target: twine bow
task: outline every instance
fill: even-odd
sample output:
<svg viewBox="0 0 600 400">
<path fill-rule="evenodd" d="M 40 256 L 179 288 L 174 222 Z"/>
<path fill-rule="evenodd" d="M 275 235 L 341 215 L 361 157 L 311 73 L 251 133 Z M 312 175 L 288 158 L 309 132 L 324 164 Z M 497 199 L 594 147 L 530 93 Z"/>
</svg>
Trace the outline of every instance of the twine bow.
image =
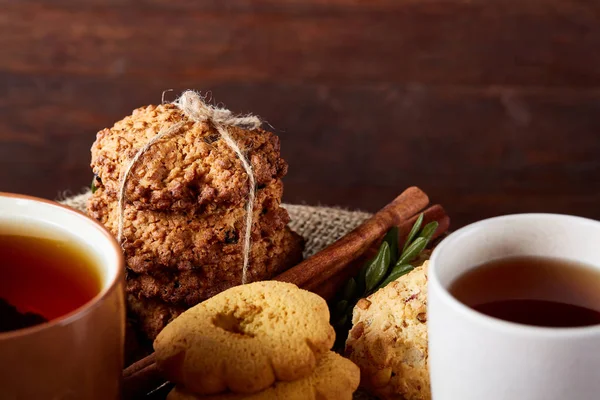
<svg viewBox="0 0 600 400">
<path fill-rule="evenodd" d="M 260 119 L 255 115 L 236 116 L 229 110 L 206 104 L 201 96 L 196 92 L 188 90 L 172 103 L 180 109 L 187 119 L 197 122 L 207 122 L 211 123 L 228 146 L 235 152 L 248 176 L 249 194 L 246 209 L 245 229 L 243 239 L 243 257 L 242 284 L 247 283 L 247 272 L 249 263 L 254 204 L 255 200 L 255 178 L 251 164 L 238 145 L 228 132 L 229 126 L 234 126 L 249 130 L 258 129 L 261 125 Z M 187 121 L 182 121 L 163 129 L 139 150 L 131 160 L 121 177 L 118 200 L 118 227 L 117 240 L 121 244 L 124 228 L 125 200 L 125 189 L 133 169 L 143 155 L 157 142 L 175 135 L 181 133 L 181 129 Z"/>
</svg>

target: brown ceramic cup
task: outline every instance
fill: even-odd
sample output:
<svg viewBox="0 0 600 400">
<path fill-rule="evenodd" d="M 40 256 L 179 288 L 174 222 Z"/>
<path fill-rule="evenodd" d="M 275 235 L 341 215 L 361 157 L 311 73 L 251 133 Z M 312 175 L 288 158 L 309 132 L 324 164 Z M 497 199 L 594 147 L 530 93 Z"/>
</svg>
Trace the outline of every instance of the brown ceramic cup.
<svg viewBox="0 0 600 400">
<path fill-rule="evenodd" d="M 77 211 L 50 201 L 0 192 L 0 233 L 18 226 L 20 230 L 42 232 L 56 238 L 73 240 L 91 254 L 102 280 L 100 292 L 91 300 L 77 309 L 61 317 L 33 327 L 8 332 L 0 333 L 0 398 L 10 400 L 72 400 L 119 399 L 120 395 L 123 359 L 125 323 L 124 286 L 124 262 L 121 250 L 116 241 L 101 225 Z"/>
</svg>

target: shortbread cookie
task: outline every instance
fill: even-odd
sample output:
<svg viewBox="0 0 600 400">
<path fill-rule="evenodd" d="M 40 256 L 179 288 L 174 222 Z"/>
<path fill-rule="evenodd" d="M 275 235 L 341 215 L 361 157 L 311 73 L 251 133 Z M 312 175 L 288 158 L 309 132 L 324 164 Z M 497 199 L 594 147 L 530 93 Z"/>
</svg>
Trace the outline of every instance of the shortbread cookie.
<svg viewBox="0 0 600 400">
<path fill-rule="evenodd" d="M 428 262 L 403 276 L 367 298 L 359 301 L 353 312 L 353 327 L 347 340 L 345 354 L 361 368 L 361 385 L 380 398 L 386 400 L 398 399 L 413 400 L 431 400 L 431 395 L 428 369 L 427 316 L 427 284 Z"/>
<path fill-rule="evenodd" d="M 292 284 L 274 281 L 253 283 L 229 289 L 188 310 L 173 321 L 160 333 L 154 343 L 158 365 L 172 382 L 185 386 L 192 393 L 203 395 L 230 391 L 236 393 L 254 393 L 269 387 L 276 381 L 293 381 L 310 375 L 317 363 L 318 359 L 332 347 L 336 335 L 329 322 L 329 312 L 325 300 Z"/>
<path fill-rule="evenodd" d="M 166 400 L 288 400 L 351 400 L 353 392 L 357 389 L 360 379 L 360 372 L 357 366 L 349 360 L 333 352 L 327 352 L 320 360 L 312 374 L 299 380 L 291 382 L 277 382 L 272 386 L 260 392 L 252 394 L 238 394 L 228 393 L 205 396 L 196 396 L 178 387 L 172 390 Z"/>
</svg>

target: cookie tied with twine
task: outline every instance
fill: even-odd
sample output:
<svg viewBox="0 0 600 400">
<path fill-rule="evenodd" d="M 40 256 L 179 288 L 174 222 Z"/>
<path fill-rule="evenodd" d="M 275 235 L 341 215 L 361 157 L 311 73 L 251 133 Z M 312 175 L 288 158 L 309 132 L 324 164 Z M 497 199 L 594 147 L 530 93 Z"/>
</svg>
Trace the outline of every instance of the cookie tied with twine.
<svg viewBox="0 0 600 400">
<path fill-rule="evenodd" d="M 251 233 L 253 221 L 253 212 L 255 200 L 255 191 L 256 181 L 254 172 L 251 164 L 247 157 L 237 143 L 229 133 L 229 127 L 237 127 L 248 130 L 259 129 L 262 123 L 260 119 L 255 115 L 236 116 L 229 110 L 207 104 L 198 93 L 188 90 L 172 103 L 179 108 L 185 117 L 190 121 L 201 123 L 206 122 L 213 126 L 228 146 L 234 151 L 241 163 L 248 177 L 249 194 L 245 209 L 246 213 L 243 241 L 243 248 L 242 283 L 246 285 L 251 246 Z M 182 128 L 189 121 L 181 121 L 162 130 L 142 147 L 138 150 L 121 175 L 118 196 L 117 240 L 121 244 L 123 240 L 124 221 L 126 196 L 125 191 L 133 170 L 139 163 L 142 156 L 159 141 L 167 140 L 182 133 Z"/>
</svg>

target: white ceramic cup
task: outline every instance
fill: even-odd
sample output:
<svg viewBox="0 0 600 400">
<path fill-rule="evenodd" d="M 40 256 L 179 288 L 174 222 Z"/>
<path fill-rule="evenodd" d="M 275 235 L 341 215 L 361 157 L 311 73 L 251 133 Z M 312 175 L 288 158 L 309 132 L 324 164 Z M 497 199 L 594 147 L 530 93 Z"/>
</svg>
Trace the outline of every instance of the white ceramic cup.
<svg viewBox="0 0 600 400">
<path fill-rule="evenodd" d="M 600 269 L 600 222 L 573 216 L 546 214 L 522 214 L 494 218 L 478 222 L 456 231 L 439 244 L 431 256 L 428 289 L 429 362 L 433 400 L 600 400 L 600 326 L 565 328 L 550 328 L 522 325 L 490 317 L 475 311 L 457 300 L 449 293 L 448 288 L 460 276 L 471 269 L 489 261 L 512 256 L 540 256 L 561 258 L 581 262 Z"/>
</svg>

